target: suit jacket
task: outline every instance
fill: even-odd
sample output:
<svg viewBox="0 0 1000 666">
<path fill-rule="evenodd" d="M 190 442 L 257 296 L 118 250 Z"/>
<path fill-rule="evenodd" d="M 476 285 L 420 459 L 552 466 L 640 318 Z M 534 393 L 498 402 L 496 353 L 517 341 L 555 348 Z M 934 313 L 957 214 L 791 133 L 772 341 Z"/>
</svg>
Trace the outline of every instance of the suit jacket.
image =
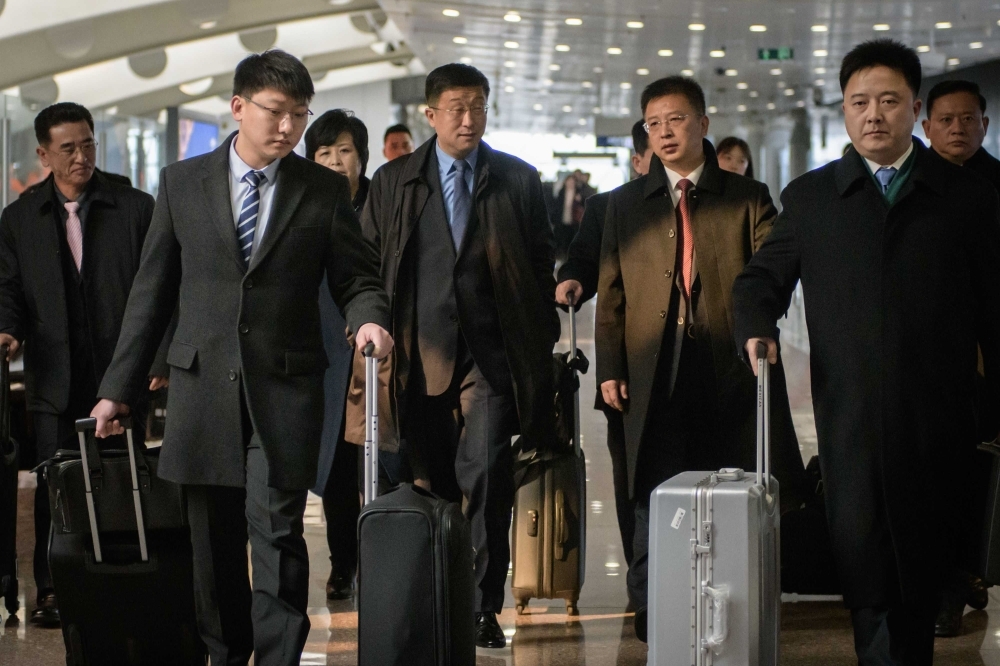
<svg viewBox="0 0 1000 666">
<path fill-rule="evenodd" d="M 101 397 L 130 403 L 141 389 L 142 372 L 153 352 L 150 341 L 161 335 L 176 305 L 180 313 L 166 361 L 172 366 L 167 421 L 159 470 L 160 476 L 179 483 L 242 486 L 245 480 L 244 436 L 241 415 L 244 403 L 269 464 L 269 486 L 285 489 L 306 489 L 314 485 L 323 417 L 323 375 L 328 363 L 323 347 L 317 292 L 325 273 L 333 300 L 343 311 L 353 331 L 369 321 L 388 328 L 388 301 L 379 283 L 376 252 L 363 238 L 350 202 L 348 181 L 333 171 L 290 153 L 278 166 L 271 219 L 249 267 L 245 268 L 237 243 L 229 187 L 229 151 L 235 132 L 214 152 L 167 166 L 161 173 L 157 204 L 115 354 L 100 390 Z"/>
<path fill-rule="evenodd" d="M 25 377 L 27 408 L 32 411 L 59 414 L 67 409 L 71 388 L 68 319 L 59 230 L 60 219 L 52 175 L 6 208 L 0 218 L 0 330 L 25 343 Z M 129 292 L 140 263 L 140 257 L 153 212 L 153 197 L 95 171 L 90 187 L 90 205 L 85 227 L 82 275 L 96 385 L 100 382 L 111 360 L 120 331 Z M 167 375 L 164 346 L 155 357 L 163 332 L 151 345 L 153 352 L 136 371 L 144 388 L 135 397 L 143 397 L 148 374 Z"/>
<path fill-rule="evenodd" d="M 953 555 L 948 549 L 966 540 L 961 534 L 982 529 L 963 520 L 969 512 L 969 473 L 975 456 L 977 341 L 982 349 L 987 379 L 1000 371 L 1000 228 L 997 193 L 971 171 L 949 163 L 915 140 L 916 159 L 909 177 L 890 208 L 856 150 L 791 182 L 782 194 L 783 210 L 772 233 L 734 284 L 736 347 L 752 337 L 777 337 L 775 322 L 784 312 L 797 282 L 801 281 L 809 327 L 812 387 L 821 465 L 832 543 L 848 607 L 884 606 L 901 592 L 908 604 L 933 603 L 934 590 Z"/>
<path fill-rule="evenodd" d="M 673 287 L 676 279 L 678 218 L 670 194 L 666 170 L 656 155 L 652 157 L 649 174 L 613 190 L 609 200 L 602 247 L 596 319 L 597 383 L 613 379 L 628 381 L 629 399 L 624 416 L 629 483 L 631 488 L 649 411 L 663 406 L 649 404 L 659 365 L 674 367 L 678 361 L 676 353 L 670 364 L 658 364 L 665 333 L 673 337 L 675 323 L 665 321 L 677 292 Z M 718 413 L 715 426 L 719 444 L 749 452 L 753 445 L 756 384 L 752 371 L 742 363 L 732 340 L 732 282 L 770 231 L 777 214 L 765 184 L 721 170 L 715 160 L 707 159 L 703 173 L 690 198 L 698 277 L 695 294 L 708 329 L 697 331 L 697 338 L 707 341 L 708 354 L 698 353 L 705 360 L 715 386 L 716 404 L 705 407 Z M 775 476 L 789 492 L 796 491 L 804 473 L 795 438 L 781 367 L 773 374 L 772 459 Z M 746 464 L 743 454 L 735 464 Z"/>
<path fill-rule="evenodd" d="M 554 301 L 552 232 L 548 222 L 538 171 L 515 157 L 493 150 L 484 141 L 479 148 L 473 199 L 474 215 L 483 235 L 506 354 L 514 386 L 521 431 L 532 442 L 546 441 L 552 437 L 552 389 L 551 353 L 561 331 Z M 410 155 L 397 158 L 376 171 L 361 221 L 364 234 L 381 249 L 381 271 L 387 293 L 391 294 L 393 315 L 392 332 L 397 344 L 380 380 L 384 386 L 380 394 L 381 437 L 386 448 L 397 446 L 398 426 L 406 420 L 405 396 L 410 380 L 410 366 L 413 358 L 415 313 L 416 223 L 430 195 L 430 187 L 438 187 L 438 174 L 427 174 L 425 166 L 435 146 L 436 135 Z M 363 387 L 355 380 L 349 394 L 348 439 L 359 443 L 363 438 Z M 459 306 L 474 299 L 474 294 L 464 293 L 463 281 L 455 281 Z M 467 314 L 460 310 L 461 321 L 470 321 Z M 475 339 L 468 340 L 475 358 Z M 467 339 L 475 334 L 463 328 Z M 360 375 L 356 359 L 355 377 Z"/>
</svg>

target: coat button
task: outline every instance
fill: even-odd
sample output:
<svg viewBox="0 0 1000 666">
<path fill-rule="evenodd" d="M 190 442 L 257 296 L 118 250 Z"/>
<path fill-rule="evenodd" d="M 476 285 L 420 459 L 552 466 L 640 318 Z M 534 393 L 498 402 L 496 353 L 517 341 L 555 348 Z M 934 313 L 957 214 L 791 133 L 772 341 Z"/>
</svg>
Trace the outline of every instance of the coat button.
<svg viewBox="0 0 1000 666">
<path fill-rule="evenodd" d="M 459 321 L 458 317 L 455 315 L 451 315 L 449 318 L 452 323 L 458 323 Z"/>
<path fill-rule="evenodd" d="M 253 280 L 249 278 L 245 281 L 244 285 L 245 289 L 249 290 L 253 288 Z"/>
<path fill-rule="evenodd" d="M 228 375 L 230 380 L 231 381 L 235 381 L 237 378 L 237 374 L 234 370 L 230 370 Z"/>
<path fill-rule="evenodd" d="M 660 311 L 659 315 L 661 318 L 665 318 L 666 312 L 664 311 Z"/>
<path fill-rule="evenodd" d="M 672 271 L 668 269 L 668 270 L 665 271 L 665 277 L 670 278 L 672 277 Z"/>
<path fill-rule="evenodd" d="M 673 238 L 675 235 L 675 231 L 672 229 L 671 228 L 668 232 L 668 236 L 669 238 Z"/>
<path fill-rule="evenodd" d="M 399 257 L 400 253 L 399 250 L 397 250 L 394 252 L 394 256 L 396 257 Z"/>
<path fill-rule="evenodd" d="M 247 324 L 243 323 L 244 324 L 240 324 L 239 329 L 240 333 L 245 334 L 249 332 L 249 327 Z"/>
<path fill-rule="evenodd" d="M 677 324 L 683 326 L 685 321 L 684 318 L 685 317 L 678 317 Z"/>
</svg>

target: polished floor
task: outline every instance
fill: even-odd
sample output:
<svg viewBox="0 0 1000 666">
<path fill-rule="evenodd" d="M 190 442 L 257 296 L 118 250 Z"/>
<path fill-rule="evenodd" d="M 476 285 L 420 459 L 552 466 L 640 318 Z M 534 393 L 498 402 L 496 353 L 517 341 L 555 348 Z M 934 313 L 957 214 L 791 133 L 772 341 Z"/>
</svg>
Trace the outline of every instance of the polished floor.
<svg viewBox="0 0 1000 666">
<path fill-rule="evenodd" d="M 645 664 L 646 646 L 635 638 L 631 615 L 625 612 L 624 560 L 616 523 L 610 461 L 605 444 L 604 416 L 587 408 L 595 389 L 593 375 L 582 377 L 582 443 L 587 456 L 589 510 L 587 540 L 587 574 L 579 605 L 580 616 L 568 618 L 562 601 L 532 601 L 526 614 L 517 617 L 508 593 L 506 610 L 499 619 L 510 641 L 505 650 L 479 650 L 478 666 L 555 666 L 559 665 L 620 666 Z M 310 605 L 312 628 L 301 664 L 351 665 L 357 663 L 357 615 L 351 602 L 326 602 L 324 588 L 328 570 L 322 504 L 312 497 L 306 515 L 306 534 L 313 566 Z M 855 664 L 849 616 L 837 601 L 797 601 L 789 599 L 782 607 L 782 666 L 816 665 L 847 666 Z M 20 498 L 19 526 L 20 530 L 21 611 L 13 618 L 0 609 L 0 666 L 54 666 L 66 663 L 60 631 L 39 629 L 25 621 L 35 602 L 30 560 L 32 550 L 31 517 L 32 477 L 24 473 Z M 1000 593 L 996 593 L 986 611 L 968 612 L 962 637 L 937 640 L 935 665 L 1000 666 Z M 807 356 L 788 347 L 784 353 L 793 410 L 804 459 L 815 453 L 815 439 L 809 395 Z M 580 347 L 593 359 L 593 310 L 589 303 L 580 315 Z"/>
</svg>

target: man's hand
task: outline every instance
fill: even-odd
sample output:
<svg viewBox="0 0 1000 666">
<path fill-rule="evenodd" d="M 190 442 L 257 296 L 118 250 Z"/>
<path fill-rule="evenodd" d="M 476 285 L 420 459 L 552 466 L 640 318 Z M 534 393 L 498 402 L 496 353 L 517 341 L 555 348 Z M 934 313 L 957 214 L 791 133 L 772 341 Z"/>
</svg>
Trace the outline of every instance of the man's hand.
<svg viewBox="0 0 1000 666">
<path fill-rule="evenodd" d="M 359 350 L 363 350 L 369 342 L 375 344 L 374 357 L 380 360 L 384 358 L 389 354 L 393 347 L 393 341 L 390 335 L 387 331 L 376 324 L 372 323 L 367 323 L 358 330 L 356 337 L 356 345 Z"/>
<path fill-rule="evenodd" d="M 626 381 L 616 380 L 608 380 L 601 384 L 602 395 L 606 404 L 619 411 L 624 411 L 625 403 L 628 399 L 628 390 Z"/>
<path fill-rule="evenodd" d="M 156 391 L 169 386 L 169 378 L 160 376 L 151 376 L 150 379 L 149 391 Z"/>
<path fill-rule="evenodd" d="M 106 399 L 100 400 L 91 413 L 91 417 L 97 419 L 96 430 L 96 436 L 99 438 L 105 438 L 114 435 L 122 434 L 124 431 L 119 422 L 115 417 L 121 415 L 123 416 L 129 414 L 129 408 L 126 404 Z"/>
<path fill-rule="evenodd" d="M 770 338 L 752 338 L 747 341 L 745 348 L 747 352 L 751 367 L 756 377 L 758 369 L 757 344 L 763 341 L 767 346 L 767 360 L 772 365 L 776 364 L 778 359 L 778 350 L 776 341 Z"/>
<path fill-rule="evenodd" d="M 10 362 L 21 344 L 11 335 L 5 333 L 0 333 L 0 345 L 7 344 L 9 348 L 7 360 Z"/>
<path fill-rule="evenodd" d="M 576 280 L 570 279 L 559 283 L 556 288 L 556 302 L 563 305 L 578 304 L 583 291 L 582 284 Z"/>
</svg>

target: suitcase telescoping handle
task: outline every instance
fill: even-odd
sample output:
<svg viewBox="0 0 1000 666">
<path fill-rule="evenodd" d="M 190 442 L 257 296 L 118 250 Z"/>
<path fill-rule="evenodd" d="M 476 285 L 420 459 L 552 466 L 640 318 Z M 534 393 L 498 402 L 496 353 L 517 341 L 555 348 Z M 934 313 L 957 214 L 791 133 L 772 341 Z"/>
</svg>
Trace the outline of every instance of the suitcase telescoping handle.
<svg viewBox="0 0 1000 666">
<path fill-rule="evenodd" d="M 368 504 L 378 496 L 378 456 L 379 452 L 378 415 L 378 361 L 374 356 L 374 343 L 368 343 L 363 351 L 366 375 L 365 380 L 365 397 L 366 427 L 365 444 L 364 505 Z"/>
<path fill-rule="evenodd" d="M 100 474 L 100 460 L 96 445 L 92 448 L 88 445 L 88 433 L 96 430 L 97 422 L 96 418 L 78 419 L 74 424 L 79 439 L 88 514 L 94 547 L 95 561 L 99 563 L 103 562 L 93 491 L 92 474 Z M 141 558 L 144 563 L 149 560 L 146 537 L 146 533 L 142 511 L 138 478 L 137 459 L 133 436 L 131 416 L 122 416 L 117 419 L 125 430 L 128 450 L 134 505 Z M 88 454 L 92 454 L 95 459 L 90 461 Z"/>
<path fill-rule="evenodd" d="M 770 477 L 771 473 L 770 448 L 770 366 L 768 360 L 768 349 L 766 343 L 758 342 L 756 346 L 757 358 L 757 432 L 756 436 L 757 458 L 757 485 L 763 485 L 766 494 L 770 495 Z"/>
<path fill-rule="evenodd" d="M 11 439 L 10 432 L 11 409 L 10 400 L 10 376 L 8 356 L 9 352 L 9 345 L 4 344 L 0 346 L 0 458 L 6 467 L 13 467 L 16 460 L 16 450 Z"/>
<path fill-rule="evenodd" d="M 571 292 L 568 299 L 569 303 L 570 329 L 570 343 L 571 347 L 570 356 L 574 386 L 577 387 L 574 393 L 574 452 L 578 457 L 581 453 L 581 423 L 579 389 L 578 374 L 576 362 L 578 353 L 577 342 L 576 315 L 575 300 L 574 296 Z"/>
</svg>

